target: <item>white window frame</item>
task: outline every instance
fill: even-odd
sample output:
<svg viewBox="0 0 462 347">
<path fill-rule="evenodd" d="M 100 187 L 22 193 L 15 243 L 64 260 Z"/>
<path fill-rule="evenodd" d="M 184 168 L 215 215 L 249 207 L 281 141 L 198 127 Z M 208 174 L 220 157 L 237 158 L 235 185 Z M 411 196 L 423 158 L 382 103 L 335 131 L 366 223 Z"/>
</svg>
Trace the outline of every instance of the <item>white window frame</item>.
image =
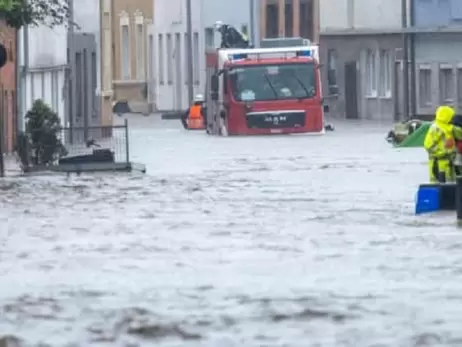
<svg viewBox="0 0 462 347">
<path fill-rule="evenodd" d="M 417 90 L 418 98 L 418 104 L 421 109 L 431 108 L 433 104 L 432 92 L 433 78 L 434 78 L 432 69 L 430 65 L 426 64 L 419 64 L 417 67 L 418 86 Z M 422 90 L 422 72 L 425 71 L 425 73 L 429 73 L 430 78 L 429 85 L 429 95 L 423 95 Z"/>
<path fill-rule="evenodd" d="M 167 62 L 166 60 L 167 66 L 167 84 L 169 85 L 173 85 L 173 36 L 170 32 L 166 34 L 166 47 L 167 53 L 166 51 Z"/>
<path fill-rule="evenodd" d="M 379 96 L 382 98 L 386 98 L 388 99 L 392 97 L 392 55 L 390 50 L 385 49 L 381 49 L 379 56 L 380 64 L 379 69 L 380 67 L 379 74 Z"/>
<path fill-rule="evenodd" d="M 377 82 L 378 77 L 377 60 L 377 50 L 371 49 L 367 49 L 365 52 L 365 65 L 366 91 L 366 96 L 371 98 L 378 97 Z"/>
<path fill-rule="evenodd" d="M 183 38 L 183 47 L 184 53 L 183 57 L 184 61 L 184 68 L 185 74 L 184 72 L 185 85 L 188 85 L 189 79 L 189 72 L 188 74 L 189 64 L 192 63 L 188 61 L 188 34 L 186 33 L 184 33 Z"/>
<path fill-rule="evenodd" d="M 457 67 L 456 71 L 457 87 L 457 99 L 458 109 L 461 110 L 462 108 L 462 64 L 458 64 Z"/>
<path fill-rule="evenodd" d="M 142 82 L 146 80 L 146 35 L 145 31 L 146 29 L 145 22 L 142 12 L 137 11 L 135 15 L 135 31 L 136 39 L 135 37 L 136 43 L 136 79 Z"/>
<path fill-rule="evenodd" d="M 130 80 L 131 76 L 131 70 L 130 37 L 130 20 L 128 15 L 126 12 L 122 12 L 120 16 L 120 66 L 121 80 Z M 124 37 L 124 29 L 127 33 L 127 42 L 125 42 Z M 127 52 L 125 57 L 124 51 L 126 47 Z"/>
<path fill-rule="evenodd" d="M 335 49 L 328 49 L 327 53 L 328 65 L 327 80 L 328 90 L 328 94 L 332 96 L 338 95 L 338 91 L 337 70 L 337 50 Z M 329 78 L 333 75 L 333 78 Z"/>
<path fill-rule="evenodd" d="M 193 62 L 194 60 L 193 69 L 193 76 L 195 86 L 200 84 L 200 63 L 201 65 L 200 56 L 200 37 L 198 32 L 194 32 L 193 34 L 193 38 L 192 42 L 193 46 Z"/>
<path fill-rule="evenodd" d="M 165 54 L 166 54 L 164 38 L 166 36 L 160 32 L 157 36 L 158 56 L 158 72 L 159 84 L 164 86 L 165 82 L 165 58 L 166 58 Z"/>
<path fill-rule="evenodd" d="M 438 69 L 439 85 L 440 94 L 439 96 L 440 100 L 440 104 L 455 105 L 456 99 L 456 83 L 455 66 L 448 64 L 440 64 Z M 445 87 L 443 87 L 443 75 L 446 71 L 450 71 L 451 79 L 449 85 L 452 92 L 452 96 L 448 94 L 444 95 L 445 91 Z"/>
</svg>

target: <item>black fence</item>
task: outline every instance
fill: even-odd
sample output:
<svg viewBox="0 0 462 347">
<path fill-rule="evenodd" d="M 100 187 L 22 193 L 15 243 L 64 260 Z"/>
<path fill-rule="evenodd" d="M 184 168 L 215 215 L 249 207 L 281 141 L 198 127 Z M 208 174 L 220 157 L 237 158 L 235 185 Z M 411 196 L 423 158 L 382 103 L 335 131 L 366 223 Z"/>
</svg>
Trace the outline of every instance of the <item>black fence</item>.
<svg viewBox="0 0 462 347">
<path fill-rule="evenodd" d="M 126 119 L 124 125 L 79 127 L 62 127 L 50 132 L 50 129 L 44 130 L 39 129 L 35 132 L 18 135 L 15 150 L 23 171 L 29 171 L 35 168 L 39 170 L 44 167 L 55 166 L 59 165 L 60 159 L 73 160 L 99 162 L 102 160 L 117 164 L 125 164 L 130 165 L 129 141 L 128 123 Z M 0 156 L 0 177 L 4 174 L 5 165 L 2 160 L 3 156 Z"/>
<path fill-rule="evenodd" d="M 110 150 L 114 155 L 115 163 L 128 163 L 130 159 L 129 152 L 129 144 L 128 125 L 126 120 L 124 125 L 104 126 L 80 127 L 75 127 L 71 128 L 65 127 L 61 128 L 58 133 L 58 137 L 64 147 L 65 151 L 58 157 L 74 156 L 92 154 L 93 150 L 101 149 Z"/>
</svg>

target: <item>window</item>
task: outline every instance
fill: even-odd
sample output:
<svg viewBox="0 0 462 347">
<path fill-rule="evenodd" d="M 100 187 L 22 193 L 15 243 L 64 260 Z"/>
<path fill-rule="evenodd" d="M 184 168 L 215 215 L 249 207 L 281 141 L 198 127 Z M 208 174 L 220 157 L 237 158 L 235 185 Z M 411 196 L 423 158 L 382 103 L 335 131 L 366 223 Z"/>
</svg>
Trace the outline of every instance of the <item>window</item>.
<svg viewBox="0 0 462 347">
<path fill-rule="evenodd" d="M 163 37 L 163 35 L 159 33 L 158 38 L 158 64 L 158 68 L 159 84 L 161 85 L 165 84 L 165 73 L 164 75 L 165 65 L 164 63 L 165 55 Z"/>
<path fill-rule="evenodd" d="M 112 77 L 111 75 L 113 71 L 112 70 L 111 62 L 115 55 L 113 51 L 112 42 L 112 33 L 108 30 L 104 30 L 103 32 L 104 38 L 103 36 L 104 42 L 104 54 L 103 73 L 104 77 L 103 80 L 104 86 L 102 86 L 102 90 L 108 90 L 112 89 Z"/>
<path fill-rule="evenodd" d="M 182 61 L 182 54 L 181 49 L 182 51 L 181 38 L 181 34 L 179 33 L 175 33 L 175 48 L 174 53 L 175 71 L 176 75 L 175 80 L 175 85 L 178 85 L 182 83 L 182 75 L 183 71 L 181 71 Z"/>
<path fill-rule="evenodd" d="M 315 97 L 317 92 L 316 83 L 316 67 L 311 63 L 306 63 L 302 64 L 296 63 L 281 63 L 277 64 L 273 64 L 237 67 L 229 70 L 228 75 L 233 96 L 236 101 L 249 101 L 301 99 L 310 99 Z"/>
<path fill-rule="evenodd" d="M 200 81 L 200 64 L 199 43 L 199 36 L 197 32 L 196 31 L 193 35 L 193 57 L 194 65 L 193 63 L 194 68 L 193 72 L 194 84 L 199 85 Z"/>
<path fill-rule="evenodd" d="M 171 34 L 166 34 L 167 43 L 167 83 L 170 85 L 174 84 L 173 83 L 173 56 L 172 38 Z"/>
<path fill-rule="evenodd" d="M 461 109 L 462 107 L 462 67 L 459 67 L 457 71 L 457 81 L 458 97 L 458 101 L 459 109 Z"/>
<path fill-rule="evenodd" d="M 459 0 L 449 0 L 450 4 L 450 11 L 451 19 L 455 22 L 460 22 L 462 19 L 462 2 Z"/>
<path fill-rule="evenodd" d="M 331 95 L 337 95 L 338 93 L 337 78 L 336 79 L 337 67 L 337 55 L 336 50 L 332 49 L 329 49 L 327 55 L 328 53 L 328 67 L 327 74 L 328 90 L 328 94 Z"/>
<path fill-rule="evenodd" d="M 366 91 L 367 95 L 373 97 L 377 96 L 377 78 L 376 57 L 376 53 L 372 50 L 367 50 L 366 55 L 366 64 L 365 68 L 366 72 Z"/>
<path fill-rule="evenodd" d="M 125 80 L 129 80 L 130 78 L 130 63 L 129 30 L 129 26 L 127 25 L 122 25 L 121 30 L 121 40 L 122 60 L 121 64 L 122 70 L 122 79 Z"/>
<path fill-rule="evenodd" d="M 83 64 L 82 54 L 80 53 L 76 53 L 76 61 L 75 59 L 76 67 L 76 94 L 80 96 L 81 95 L 82 95 L 83 82 L 82 78 Z M 82 101 L 80 97 L 79 97 L 76 103 L 76 117 L 77 119 L 81 119 L 83 114 L 84 106 L 82 105 Z"/>
<path fill-rule="evenodd" d="M 445 104 L 453 104 L 455 100 L 455 87 L 454 72 L 452 67 L 445 67 L 441 68 L 440 67 L 439 81 L 440 99 L 440 103 Z"/>
<path fill-rule="evenodd" d="M 275 4 L 270 4 L 266 5 L 266 38 L 275 38 L 279 36 L 278 29 L 278 6 Z"/>
<path fill-rule="evenodd" d="M 432 107 L 432 72 L 430 66 L 420 66 L 418 72 L 418 85 L 419 95 L 418 93 L 419 101 L 419 106 L 422 108 Z"/>
<path fill-rule="evenodd" d="M 291 0 L 286 0 L 285 7 L 285 14 L 284 12 L 285 18 L 285 37 L 292 37 L 293 35 L 293 5 Z"/>
<path fill-rule="evenodd" d="M 148 59 L 148 72 L 149 80 L 152 80 L 154 76 L 153 65 L 154 47 L 154 42 L 153 35 L 149 35 L 149 40 L 148 55 L 147 53 Z"/>
<path fill-rule="evenodd" d="M 215 47 L 215 43 L 214 41 L 215 35 L 214 28 L 205 28 L 205 44 L 206 48 L 213 48 Z"/>
<path fill-rule="evenodd" d="M 137 37 L 136 40 L 137 48 L 137 80 L 141 81 L 145 80 L 145 52 L 144 45 L 145 47 L 143 24 L 137 24 L 136 26 L 137 28 L 136 33 Z"/>
<path fill-rule="evenodd" d="M 214 28 L 205 28 L 205 44 L 206 48 L 215 48 L 215 32 Z"/>
<path fill-rule="evenodd" d="M 184 56 L 185 68 L 184 66 L 185 74 L 185 84 L 188 85 L 189 83 L 189 73 L 188 73 L 190 61 L 189 63 L 188 41 L 189 36 L 186 32 L 184 35 L 184 52 L 185 52 Z"/>
<path fill-rule="evenodd" d="M 379 80 L 380 84 L 379 91 L 381 97 L 390 98 L 392 93 L 391 90 L 391 74 L 392 76 L 391 67 L 391 56 L 390 51 L 386 50 L 380 50 L 380 67 Z"/>
<path fill-rule="evenodd" d="M 314 26 L 313 19 L 313 15 L 314 11 L 313 6 L 313 1 L 304 0 L 300 0 L 299 9 L 300 18 L 299 19 L 299 29 L 300 37 L 309 39 L 313 41 L 313 30 Z"/>
</svg>

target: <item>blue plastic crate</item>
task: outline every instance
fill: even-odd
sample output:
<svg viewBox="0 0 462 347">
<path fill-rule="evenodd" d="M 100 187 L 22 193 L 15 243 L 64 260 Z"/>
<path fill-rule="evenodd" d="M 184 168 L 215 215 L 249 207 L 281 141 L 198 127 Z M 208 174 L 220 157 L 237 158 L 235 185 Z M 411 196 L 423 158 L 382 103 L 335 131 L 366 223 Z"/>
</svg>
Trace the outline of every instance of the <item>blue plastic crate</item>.
<svg viewBox="0 0 462 347">
<path fill-rule="evenodd" d="M 418 214 L 433 212 L 440 210 L 440 189 L 437 187 L 428 187 L 422 186 L 424 187 L 419 187 L 417 194 L 415 208 L 415 213 Z"/>
</svg>

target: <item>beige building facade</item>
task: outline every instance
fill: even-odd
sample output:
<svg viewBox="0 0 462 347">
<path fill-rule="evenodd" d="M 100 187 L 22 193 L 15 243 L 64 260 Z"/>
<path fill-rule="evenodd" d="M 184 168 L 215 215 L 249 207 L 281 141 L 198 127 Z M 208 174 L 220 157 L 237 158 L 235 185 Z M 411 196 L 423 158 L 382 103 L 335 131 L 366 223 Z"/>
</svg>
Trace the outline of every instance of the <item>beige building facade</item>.
<svg viewBox="0 0 462 347">
<path fill-rule="evenodd" d="M 153 10 L 153 0 L 101 0 L 101 26 L 101 63 L 102 69 L 103 111 L 111 105 L 118 103 L 127 103 L 131 112 L 147 112 L 147 87 L 148 65 L 147 58 L 148 54 L 147 47 L 148 28 L 152 24 Z"/>
<path fill-rule="evenodd" d="M 308 39 L 318 44 L 320 27 L 319 18 L 319 4 L 320 0 L 260 0 L 260 38 L 295 37 L 300 37 Z"/>
</svg>

